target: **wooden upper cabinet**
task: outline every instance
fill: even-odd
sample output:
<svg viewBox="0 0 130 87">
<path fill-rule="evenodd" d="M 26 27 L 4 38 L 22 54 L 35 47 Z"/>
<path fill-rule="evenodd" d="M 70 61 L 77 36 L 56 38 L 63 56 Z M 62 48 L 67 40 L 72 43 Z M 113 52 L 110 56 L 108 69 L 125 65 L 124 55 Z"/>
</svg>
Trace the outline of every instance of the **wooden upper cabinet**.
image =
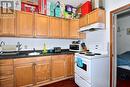
<svg viewBox="0 0 130 87">
<path fill-rule="evenodd" d="M 79 34 L 79 38 L 82 39 L 86 39 L 86 33 L 80 32 Z"/>
<path fill-rule="evenodd" d="M 50 31 L 49 36 L 49 37 L 54 38 L 60 38 L 61 36 L 61 19 L 60 18 L 50 17 L 50 26 L 49 33 Z"/>
<path fill-rule="evenodd" d="M 16 20 L 15 15 L 11 17 L 0 17 L 0 36 L 15 36 L 15 22 Z"/>
<path fill-rule="evenodd" d="M 62 36 L 60 37 L 65 38 L 69 38 L 69 34 L 70 24 L 69 26 L 70 21 L 66 19 L 62 19 L 62 29 L 61 27 L 62 31 L 61 30 L 62 34 L 61 32 Z"/>
<path fill-rule="evenodd" d="M 51 77 L 52 75 L 52 80 L 55 80 L 63 78 L 66 76 L 65 71 L 65 56 L 63 55 L 54 55 L 56 56 L 52 56 L 52 72 Z"/>
<path fill-rule="evenodd" d="M 70 20 L 70 38 L 79 38 L 79 20 L 77 19 L 75 20 Z"/>
<path fill-rule="evenodd" d="M 50 70 L 51 64 L 51 56 L 45 56 L 43 57 L 37 57 L 36 59 L 35 72 L 35 80 L 36 84 L 38 84 L 50 81 L 50 76 L 51 70 L 50 72 L 51 68 Z"/>
<path fill-rule="evenodd" d="M 88 14 L 88 24 L 92 24 L 97 22 L 104 23 L 105 23 L 106 19 L 105 21 L 106 17 L 105 19 L 105 10 L 99 9 L 97 9 Z"/>
<path fill-rule="evenodd" d="M 35 17 L 35 36 L 38 37 L 48 37 L 49 33 L 49 17 L 48 16 L 44 16 L 39 14 L 36 14 Z"/>
<path fill-rule="evenodd" d="M 33 13 L 25 12 L 20 11 L 22 12 L 18 11 L 17 11 L 17 36 L 28 37 L 33 37 L 34 25 L 34 14 Z"/>
<path fill-rule="evenodd" d="M 84 15 L 86 16 L 82 16 L 79 20 L 79 22 L 80 28 L 88 25 L 88 15 Z"/>
</svg>

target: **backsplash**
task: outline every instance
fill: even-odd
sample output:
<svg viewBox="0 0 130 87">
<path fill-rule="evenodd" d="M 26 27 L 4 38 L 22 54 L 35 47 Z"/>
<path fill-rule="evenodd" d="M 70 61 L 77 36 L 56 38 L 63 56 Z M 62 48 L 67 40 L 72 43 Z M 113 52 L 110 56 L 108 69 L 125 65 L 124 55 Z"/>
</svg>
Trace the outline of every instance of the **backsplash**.
<svg viewBox="0 0 130 87">
<path fill-rule="evenodd" d="M 49 49 L 53 49 L 55 47 L 61 47 L 63 49 L 69 49 L 69 44 L 71 44 L 73 40 L 74 41 L 78 41 L 75 39 L 49 39 L 33 38 L 23 38 L 7 37 L 2 37 L 0 38 L 0 42 L 3 41 L 4 41 L 6 45 L 16 45 L 18 41 L 19 42 L 22 44 L 22 50 L 33 50 L 34 47 L 36 50 L 42 50 L 45 42 L 46 45 L 48 50 Z M 82 41 L 86 43 L 86 45 L 89 49 L 93 49 L 96 45 L 99 45 L 100 49 L 104 49 L 104 51 L 107 47 L 106 39 L 105 35 L 106 37 L 105 33 L 106 34 L 105 32 L 107 31 L 103 30 L 100 30 L 92 32 L 87 32 L 86 35 L 86 39 L 80 41 L 82 42 Z"/>
<path fill-rule="evenodd" d="M 6 45 L 16 45 L 18 41 L 19 42 L 22 44 L 22 50 L 33 50 L 34 47 L 36 50 L 42 50 L 45 42 L 46 45 L 48 50 L 49 49 L 53 49 L 53 47 L 61 47 L 63 49 L 68 49 L 69 48 L 69 44 L 73 42 L 71 41 L 75 41 L 71 39 L 46 39 L 32 38 L 16 38 L 12 37 L 14 38 L 2 37 L 4 38 L 0 38 L 0 42 L 3 41 L 4 41 Z"/>
</svg>

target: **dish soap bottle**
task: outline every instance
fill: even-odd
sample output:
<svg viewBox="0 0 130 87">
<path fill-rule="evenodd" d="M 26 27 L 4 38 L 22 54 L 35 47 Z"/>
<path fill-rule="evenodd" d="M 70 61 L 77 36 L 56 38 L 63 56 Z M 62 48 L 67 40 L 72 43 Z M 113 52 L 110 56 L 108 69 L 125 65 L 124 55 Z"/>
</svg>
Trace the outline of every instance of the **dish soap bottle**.
<svg viewBox="0 0 130 87">
<path fill-rule="evenodd" d="M 44 42 L 43 53 L 44 54 L 48 53 L 47 52 L 46 44 Z"/>
</svg>

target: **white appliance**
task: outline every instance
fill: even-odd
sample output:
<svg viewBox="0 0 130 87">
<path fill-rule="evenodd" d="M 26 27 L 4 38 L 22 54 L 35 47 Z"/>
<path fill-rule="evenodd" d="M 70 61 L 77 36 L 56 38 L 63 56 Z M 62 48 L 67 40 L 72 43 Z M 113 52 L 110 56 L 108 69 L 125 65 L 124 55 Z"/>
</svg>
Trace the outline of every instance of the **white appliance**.
<svg viewBox="0 0 130 87">
<path fill-rule="evenodd" d="M 98 55 L 94 55 L 94 53 L 88 54 L 84 54 L 76 53 L 75 56 L 75 83 L 80 87 L 109 87 L 109 56 L 108 58 L 107 54 L 103 54 L 99 55 L 98 53 Z M 77 61 L 79 57 L 82 61 L 83 66 L 81 68 L 78 64 L 78 62 Z"/>
<path fill-rule="evenodd" d="M 95 23 L 81 28 L 80 29 L 79 31 L 82 32 L 90 31 L 100 29 L 105 29 L 105 24 L 103 23 Z"/>
</svg>

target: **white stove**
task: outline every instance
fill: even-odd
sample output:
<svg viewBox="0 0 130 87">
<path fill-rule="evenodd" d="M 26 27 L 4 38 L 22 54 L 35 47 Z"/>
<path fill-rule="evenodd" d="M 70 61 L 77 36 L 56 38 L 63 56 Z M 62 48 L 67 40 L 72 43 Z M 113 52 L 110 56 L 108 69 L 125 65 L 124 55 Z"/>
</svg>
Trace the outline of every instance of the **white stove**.
<svg viewBox="0 0 130 87">
<path fill-rule="evenodd" d="M 95 55 L 95 53 L 85 54 L 81 53 L 80 55 L 80 53 L 76 53 L 75 56 L 75 83 L 80 87 L 109 87 L 109 58 L 107 54 L 96 53 Z M 94 55 L 91 55 L 92 54 Z"/>
</svg>

